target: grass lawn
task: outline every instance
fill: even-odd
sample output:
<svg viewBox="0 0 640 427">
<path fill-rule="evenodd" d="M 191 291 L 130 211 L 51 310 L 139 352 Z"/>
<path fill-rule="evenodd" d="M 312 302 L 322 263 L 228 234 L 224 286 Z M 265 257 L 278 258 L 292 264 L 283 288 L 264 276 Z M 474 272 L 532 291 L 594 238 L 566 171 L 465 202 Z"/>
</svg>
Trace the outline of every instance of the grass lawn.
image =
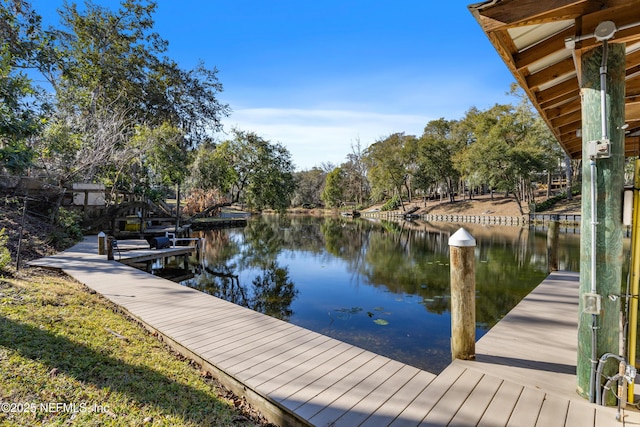
<svg viewBox="0 0 640 427">
<path fill-rule="evenodd" d="M 111 303 L 65 276 L 35 269 L 9 277 L 0 277 L 0 425 L 32 426 L 39 425 L 126 426 L 262 426 L 269 424 L 239 398 L 235 397 L 192 363 L 176 354 L 142 327 L 117 311 Z"/>
</svg>

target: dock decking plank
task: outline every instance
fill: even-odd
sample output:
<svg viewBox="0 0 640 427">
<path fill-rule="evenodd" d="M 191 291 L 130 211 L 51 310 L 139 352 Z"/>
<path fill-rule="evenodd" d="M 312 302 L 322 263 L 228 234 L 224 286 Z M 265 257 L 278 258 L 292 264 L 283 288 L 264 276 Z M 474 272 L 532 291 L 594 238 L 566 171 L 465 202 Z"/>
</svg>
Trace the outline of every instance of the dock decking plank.
<svg viewBox="0 0 640 427">
<path fill-rule="evenodd" d="M 576 402 L 570 402 L 567 414 L 565 426 L 594 426 L 599 427 L 595 423 L 595 406 L 591 406 L 584 404 Z"/>
<path fill-rule="evenodd" d="M 255 386 L 263 386 L 270 380 L 277 378 L 284 378 L 290 375 L 295 375 L 295 369 L 304 364 L 310 364 L 312 359 L 316 357 L 320 354 L 331 354 L 340 344 L 340 342 L 325 336 L 321 336 L 321 341 L 316 345 L 312 346 L 310 343 L 306 346 L 300 348 L 300 353 L 292 353 L 292 357 L 288 359 L 274 359 L 251 367 L 243 371 L 238 372 L 238 375 L 243 375 L 247 382 Z"/>
<path fill-rule="evenodd" d="M 200 352 L 207 352 L 211 347 L 211 343 L 214 342 L 216 346 L 221 342 L 232 342 L 256 335 L 265 334 L 272 330 L 275 331 L 280 330 L 285 326 L 279 323 L 263 322 L 258 318 L 235 313 L 220 317 L 216 315 L 203 319 L 207 324 L 208 336 L 199 336 L 196 331 L 185 330 L 184 325 L 174 330 L 167 328 L 168 333 L 179 335 L 185 344 L 191 348 Z"/>
<path fill-rule="evenodd" d="M 543 401 L 536 425 L 548 427 L 562 427 L 565 425 L 570 404 L 570 400 L 561 398 L 555 396 L 551 396 L 547 395 Z"/>
<path fill-rule="evenodd" d="M 343 420 L 339 424 L 346 425 L 354 425 L 355 419 L 363 422 L 367 415 L 377 410 L 382 401 L 379 400 L 381 396 L 388 396 L 397 390 L 402 385 L 397 382 L 390 382 L 389 379 L 394 377 L 402 368 L 404 365 L 399 362 L 384 358 L 386 360 L 384 364 L 377 369 L 366 372 L 360 376 L 364 378 L 353 387 L 341 395 L 328 406 L 309 419 L 312 422 L 317 425 L 323 425 L 333 422 L 335 425 L 339 419 Z M 335 388 L 346 388 L 342 383 L 338 383 Z M 351 420 L 351 424 L 346 424 L 347 420 Z M 384 392 L 379 391 L 384 387 Z M 366 365 L 363 369 L 367 369 Z M 373 396 L 377 398 L 370 398 Z"/>
<path fill-rule="evenodd" d="M 345 343 L 340 342 L 339 344 L 333 347 L 327 348 L 300 363 L 294 365 L 288 370 L 277 376 L 273 376 L 260 383 L 256 380 L 256 388 L 266 395 L 272 395 L 276 400 L 278 397 L 283 398 L 296 391 L 301 387 L 300 384 L 313 381 L 322 375 L 323 370 L 330 369 L 329 360 L 336 364 L 344 363 L 350 359 L 363 352 L 364 350 L 353 347 Z"/>
<path fill-rule="evenodd" d="M 475 361 L 454 361 L 438 376 L 417 369 L 336 340 L 252 311 L 214 297 L 151 275 L 97 255 L 97 240 L 93 236 L 61 254 L 35 261 L 31 265 L 60 269 L 121 307 L 152 329 L 167 337 L 259 395 L 258 401 L 271 401 L 271 407 L 284 408 L 311 423 L 338 426 L 401 426 L 434 425 L 522 426 L 611 427 L 619 425 L 615 409 L 591 405 L 575 393 L 575 367 L 577 347 L 577 313 L 578 277 L 577 273 L 557 272 L 552 274 L 477 342 Z M 640 416 L 635 412 L 626 411 L 625 424 L 640 425 Z M 163 256 L 155 251 L 140 255 L 147 256 Z"/>
<path fill-rule="evenodd" d="M 236 374 L 247 366 L 251 366 L 260 362 L 266 360 L 267 354 L 271 354 L 271 357 L 288 357 L 287 350 L 291 350 L 295 348 L 295 343 L 302 344 L 315 337 L 311 331 L 294 328 L 285 330 L 252 343 L 234 349 L 221 355 L 215 356 L 218 365 L 223 369 L 231 373 Z"/>
<path fill-rule="evenodd" d="M 238 328 L 243 328 L 245 323 L 253 322 L 253 319 L 243 316 L 237 316 L 232 312 L 213 313 L 194 310 L 188 314 L 179 317 L 169 315 L 169 317 L 162 318 L 163 323 L 153 323 L 157 328 L 172 334 L 179 334 L 183 339 L 187 340 L 191 339 L 191 335 L 197 335 L 201 331 L 193 330 L 194 326 L 201 326 L 206 331 L 210 331 L 214 326 L 217 332 L 223 329 L 225 322 L 237 322 Z M 147 318 L 150 322 L 152 320 Z"/>
<path fill-rule="evenodd" d="M 236 337 L 232 335 L 228 336 L 224 341 L 213 346 L 208 346 L 199 350 L 200 354 L 216 362 L 217 365 L 226 360 L 246 351 L 259 350 L 274 340 L 277 340 L 300 331 L 293 325 L 283 323 L 270 328 L 266 328 L 258 324 L 252 329 Z"/>
<path fill-rule="evenodd" d="M 249 370 L 254 369 L 267 369 L 280 361 L 294 359 L 297 355 L 326 341 L 326 337 L 320 335 L 309 331 L 302 331 L 306 333 L 297 336 L 293 336 L 281 343 L 274 342 L 269 348 L 262 351 L 257 352 L 251 357 L 243 361 L 239 361 L 236 364 L 227 366 L 226 369 L 236 375 L 245 378 L 250 374 Z"/>
<path fill-rule="evenodd" d="M 440 399 L 430 412 L 420 424 L 423 427 L 436 427 L 448 425 L 453 418 L 461 408 L 463 404 L 467 404 L 467 400 L 479 383 L 484 375 L 476 371 L 465 371 L 465 374 L 460 376 L 451 386 L 442 399 Z"/>
<path fill-rule="evenodd" d="M 329 424 L 347 412 L 373 389 L 381 384 L 379 377 L 375 374 L 384 368 L 391 360 L 377 355 L 345 376 L 338 372 L 335 378 L 337 381 L 330 385 L 300 406 L 296 408 L 296 412 L 315 425 L 325 425 Z M 368 386 L 360 387 L 366 380 L 370 380 Z M 394 373 L 398 369 L 392 368 Z"/>
<path fill-rule="evenodd" d="M 406 427 L 419 425 L 448 391 L 451 387 L 466 370 L 461 365 L 453 364 L 448 367 L 429 384 L 399 415 L 390 425 L 393 427 Z"/>
<path fill-rule="evenodd" d="M 507 426 L 513 410 L 523 390 L 522 386 L 507 381 L 503 382 L 477 425 L 479 427 L 494 427 Z"/>
<path fill-rule="evenodd" d="M 178 319 L 182 316 L 187 317 L 192 317 L 197 313 L 203 313 L 209 311 L 217 313 L 232 313 L 236 311 L 233 307 L 215 304 L 209 301 L 199 298 L 190 298 L 172 303 L 170 307 L 164 307 L 164 310 L 158 310 L 158 303 L 161 301 L 153 301 L 149 300 L 145 302 L 140 302 L 136 304 L 128 304 L 129 310 L 133 310 L 139 315 L 154 321 L 157 326 L 163 326 L 168 323 L 171 319 Z"/>
<path fill-rule="evenodd" d="M 476 387 L 471 393 L 460 409 L 448 425 L 448 427 L 464 427 L 477 425 L 487 409 L 493 398 L 502 384 L 504 380 L 488 375 L 484 375 Z"/>
<path fill-rule="evenodd" d="M 533 389 L 525 387 L 520 395 L 515 407 L 508 422 L 507 427 L 535 427 L 538 419 L 539 414 L 545 395 L 543 392 Z"/>
<path fill-rule="evenodd" d="M 436 376 L 425 371 L 420 371 L 405 383 L 398 391 L 386 401 L 374 412 L 359 425 L 365 427 L 376 427 L 389 425 L 412 403 L 416 396 L 420 396 L 436 377 Z"/>
<path fill-rule="evenodd" d="M 356 404 L 349 409 L 349 411 L 337 418 L 334 422 L 334 427 L 348 427 L 361 425 L 366 420 L 373 414 L 379 411 L 382 406 L 403 389 L 408 382 L 414 378 L 421 370 L 392 360 L 388 365 L 390 369 L 397 366 L 399 369 L 387 378 L 384 382 L 374 389 L 368 394 L 366 399 L 362 399 Z M 376 421 L 378 425 L 386 425 L 379 417 Z M 368 383 L 363 385 L 368 387 Z M 389 419 L 387 423 L 393 421 Z"/>
<path fill-rule="evenodd" d="M 314 381 L 307 381 L 297 382 L 295 389 L 291 388 L 286 392 L 293 391 L 282 398 L 277 399 L 280 403 L 298 413 L 300 408 L 324 392 L 362 367 L 373 360 L 373 364 L 382 363 L 382 358 L 370 352 L 362 351 L 344 363 L 336 365 L 334 364 L 327 364 L 314 372 L 317 377 Z M 334 399 L 318 402 L 314 401 L 311 405 L 321 405 Z M 345 384 L 351 384 L 350 380 L 346 380 Z M 306 409 L 307 413 L 312 411 Z"/>
<path fill-rule="evenodd" d="M 283 323 L 278 323 L 262 322 L 258 319 L 252 318 L 248 318 L 243 321 L 235 327 L 234 321 L 240 323 L 238 320 L 232 319 L 218 325 L 214 325 L 215 335 L 213 332 L 211 337 L 216 339 L 213 344 L 208 340 L 197 341 L 192 338 L 186 340 L 185 343 L 201 354 L 206 354 L 215 355 L 228 349 L 220 347 L 220 342 L 226 343 L 223 345 L 233 347 L 252 339 L 256 336 L 270 335 L 288 329 L 287 324 Z"/>
</svg>

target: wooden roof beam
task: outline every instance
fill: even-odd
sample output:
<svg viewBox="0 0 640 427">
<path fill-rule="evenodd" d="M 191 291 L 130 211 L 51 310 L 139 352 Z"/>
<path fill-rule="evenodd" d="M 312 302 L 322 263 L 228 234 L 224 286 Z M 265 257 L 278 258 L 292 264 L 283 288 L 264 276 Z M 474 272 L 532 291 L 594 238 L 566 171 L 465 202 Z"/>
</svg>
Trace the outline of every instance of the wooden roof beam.
<svg viewBox="0 0 640 427">
<path fill-rule="evenodd" d="M 580 137 L 565 141 L 564 144 L 561 143 L 562 146 L 571 158 L 582 158 L 582 139 Z"/>
<path fill-rule="evenodd" d="M 632 137 L 626 137 L 625 140 L 625 156 L 629 157 L 630 156 L 636 156 L 640 155 L 640 137 L 636 136 Z"/>
<path fill-rule="evenodd" d="M 543 110 L 547 110 L 553 108 L 558 108 L 568 103 L 573 102 L 576 100 L 580 101 L 580 95 L 578 91 L 574 92 L 569 92 L 559 97 L 555 98 L 539 103 L 539 107 Z"/>
<path fill-rule="evenodd" d="M 578 131 L 581 131 L 581 121 L 577 123 L 571 123 L 557 128 L 557 133 L 564 139 L 570 138 L 577 137 Z"/>
<path fill-rule="evenodd" d="M 572 93 L 579 97 L 579 86 L 578 81 L 576 76 L 568 80 L 543 91 L 537 92 L 536 95 L 536 99 L 539 104 L 542 104 L 564 96 L 568 96 Z"/>
<path fill-rule="evenodd" d="M 589 35 L 593 34 L 600 23 L 606 21 L 612 21 L 618 29 L 610 43 L 625 43 L 640 40 L 640 8 L 635 0 L 623 0 L 616 2 L 610 1 L 608 7 L 583 16 L 581 20 L 582 24 L 582 35 Z M 590 49 L 601 44 L 595 37 L 585 37 L 581 42 L 581 49 Z"/>
<path fill-rule="evenodd" d="M 560 50 L 565 49 L 565 39 L 575 35 L 575 27 L 570 27 L 520 52 L 513 55 L 513 62 L 516 69 L 520 72 L 531 64 L 548 56 L 555 53 Z"/>
<path fill-rule="evenodd" d="M 575 72 L 573 58 L 570 57 L 558 63 L 552 65 L 526 77 L 527 84 L 534 92 L 539 87 L 553 80 L 570 73 Z"/>
<path fill-rule="evenodd" d="M 505 0 L 496 2 L 487 2 L 480 4 L 470 5 L 469 8 L 472 13 L 477 14 L 477 18 L 482 27 L 487 32 L 518 26 L 536 24 L 567 19 L 574 19 L 579 16 L 598 10 L 601 6 L 601 2 L 589 0 L 520 0 L 516 1 Z"/>
<path fill-rule="evenodd" d="M 555 107 L 544 110 L 544 114 L 548 117 L 555 118 L 567 115 L 573 113 L 577 111 L 581 111 L 581 102 L 579 98 L 576 98 L 571 101 Z"/>
<path fill-rule="evenodd" d="M 638 7 L 637 0 L 623 0 L 621 1 L 609 1 L 605 2 L 605 7 L 596 9 L 591 12 L 582 15 L 582 34 L 586 35 L 595 33 L 596 28 L 601 22 L 608 21 L 613 21 L 618 29 L 630 25 L 638 23 L 640 16 L 640 11 Z"/>
<path fill-rule="evenodd" d="M 640 62 L 640 49 L 637 50 L 632 52 L 631 52 L 626 55 L 626 65 L 627 75 L 633 74 L 629 72 L 630 69 L 636 67 Z"/>
<path fill-rule="evenodd" d="M 637 78 L 627 79 L 626 84 L 626 92 L 625 96 L 628 98 L 633 97 L 640 96 L 640 78 L 636 77 Z"/>
<path fill-rule="evenodd" d="M 570 114 L 563 116 L 555 118 L 550 118 L 550 121 L 553 128 L 558 128 L 562 126 L 569 125 L 574 125 L 581 122 L 582 114 L 581 109 Z"/>
<path fill-rule="evenodd" d="M 625 105 L 625 123 L 640 122 L 640 101 L 635 102 L 627 102 Z"/>
</svg>

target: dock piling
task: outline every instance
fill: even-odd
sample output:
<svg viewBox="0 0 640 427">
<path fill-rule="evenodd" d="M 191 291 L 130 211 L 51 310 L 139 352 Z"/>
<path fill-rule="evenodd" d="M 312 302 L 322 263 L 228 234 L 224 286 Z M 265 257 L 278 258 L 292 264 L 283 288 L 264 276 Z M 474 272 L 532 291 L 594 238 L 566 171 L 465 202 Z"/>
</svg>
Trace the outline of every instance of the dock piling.
<svg viewBox="0 0 640 427">
<path fill-rule="evenodd" d="M 452 332 L 451 343 L 452 359 L 475 360 L 475 339 L 476 317 L 475 300 L 476 296 L 475 275 L 475 251 L 476 241 L 464 228 L 460 228 L 457 232 L 450 236 L 449 240 L 450 252 L 451 311 Z"/>
<path fill-rule="evenodd" d="M 559 252 L 558 248 L 559 244 L 559 223 L 557 215 L 552 215 L 551 220 L 547 233 L 547 246 L 548 264 L 548 268 L 549 272 L 558 271 L 559 265 Z"/>
</svg>

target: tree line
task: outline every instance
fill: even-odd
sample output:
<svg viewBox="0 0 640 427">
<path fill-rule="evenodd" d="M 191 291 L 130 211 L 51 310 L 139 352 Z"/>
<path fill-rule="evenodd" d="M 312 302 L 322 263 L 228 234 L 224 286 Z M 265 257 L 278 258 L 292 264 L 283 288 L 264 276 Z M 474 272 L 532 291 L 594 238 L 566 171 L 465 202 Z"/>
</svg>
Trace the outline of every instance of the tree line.
<svg viewBox="0 0 640 427">
<path fill-rule="evenodd" d="M 296 173 L 289 151 L 281 144 L 270 142 L 254 132 L 233 129 L 219 139 L 222 118 L 231 114 L 231 108 L 217 99 L 223 88 L 217 77 L 217 69 L 201 63 L 192 69 L 184 69 L 167 55 L 168 43 L 154 29 L 155 2 L 146 0 L 122 0 L 116 10 L 88 2 L 82 7 L 66 1 L 59 11 L 60 24 L 44 29 L 42 19 L 27 0 L 0 0 L 0 165 L 3 174 L 35 176 L 64 188 L 75 182 L 102 183 L 115 190 L 160 200 L 179 188 L 209 204 L 243 203 L 250 208 L 284 210 L 292 205 L 357 206 L 388 200 L 401 201 L 415 197 L 450 197 L 485 189 L 505 191 L 515 197 L 520 207 L 530 196 L 533 182 L 558 169 L 563 155 L 551 133 L 522 96 L 516 105 L 498 105 L 483 111 L 472 107 L 461 120 L 436 119 L 427 124 L 421 137 L 396 132 L 363 148 L 359 140 L 352 144 L 352 151 L 340 166 L 326 164 Z"/>
<path fill-rule="evenodd" d="M 363 150 L 358 140 L 352 147 L 352 152 L 344 163 L 336 167 L 331 165 L 299 173 L 297 199 L 301 203 L 324 203 L 330 206 L 339 206 L 351 201 L 361 205 L 369 201 L 378 202 L 390 200 L 393 208 L 403 207 L 403 201 L 419 196 L 425 199 L 439 197 L 454 201 L 456 197 L 471 197 L 475 194 L 498 191 L 513 196 L 522 214 L 525 203 L 534 201 L 535 183 L 546 183 L 553 175 L 579 169 L 570 167 L 570 163 L 546 125 L 533 109 L 524 95 L 518 92 L 514 86 L 510 91 L 518 101 L 514 104 L 497 104 L 486 110 L 470 108 L 462 119 L 455 120 L 439 119 L 428 122 L 421 136 L 396 133 L 380 139 Z"/>
</svg>

